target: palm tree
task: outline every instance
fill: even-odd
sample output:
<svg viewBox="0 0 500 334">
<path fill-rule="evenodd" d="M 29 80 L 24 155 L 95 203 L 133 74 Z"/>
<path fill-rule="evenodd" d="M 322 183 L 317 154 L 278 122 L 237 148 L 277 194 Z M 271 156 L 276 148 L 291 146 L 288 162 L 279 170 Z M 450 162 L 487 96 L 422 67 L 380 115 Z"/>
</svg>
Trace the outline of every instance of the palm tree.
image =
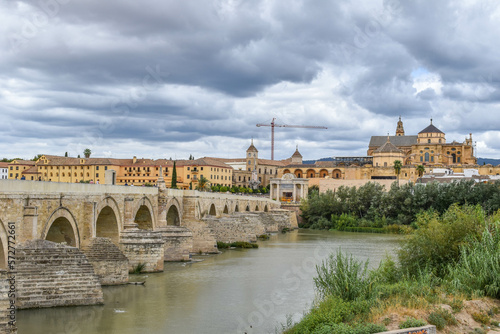
<svg viewBox="0 0 500 334">
<path fill-rule="evenodd" d="M 91 150 L 88 148 L 86 148 L 83 153 L 84 153 L 85 158 L 89 158 L 91 154 Z"/>
<path fill-rule="evenodd" d="M 423 165 L 419 165 L 416 167 L 416 171 L 418 175 L 418 177 L 422 177 L 425 172 L 425 167 Z"/>
<path fill-rule="evenodd" d="M 209 180 L 203 176 L 201 176 L 198 181 L 198 183 L 196 187 L 196 190 L 202 191 L 206 191 L 209 187 Z"/>
<path fill-rule="evenodd" d="M 394 163 L 394 170 L 397 177 L 398 187 L 399 185 L 399 176 L 401 172 L 402 166 L 402 162 L 399 160 L 395 160 Z"/>
</svg>

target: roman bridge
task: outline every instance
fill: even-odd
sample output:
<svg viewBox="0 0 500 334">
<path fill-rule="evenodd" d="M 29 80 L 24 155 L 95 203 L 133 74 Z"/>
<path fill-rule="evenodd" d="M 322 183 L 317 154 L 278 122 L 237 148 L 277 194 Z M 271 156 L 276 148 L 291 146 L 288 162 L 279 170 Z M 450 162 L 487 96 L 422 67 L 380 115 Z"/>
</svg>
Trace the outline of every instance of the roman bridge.
<svg viewBox="0 0 500 334">
<path fill-rule="evenodd" d="M 127 245 L 140 243 L 147 244 L 164 243 L 164 260 L 186 260 L 190 253 L 207 253 L 216 252 L 217 235 L 228 235 L 228 224 L 219 224 L 219 219 L 225 217 L 241 217 L 270 215 L 279 211 L 280 203 L 267 198 L 185 190 L 170 189 L 163 187 L 141 187 L 91 184 L 80 184 L 11 180 L 0 180 L 0 268 L 5 268 L 8 244 L 8 224 L 15 223 L 16 244 L 31 240 L 42 239 L 84 249 L 96 238 L 109 238 L 113 243 L 121 248 L 133 263 L 127 252 Z M 152 271 L 162 270 L 163 264 L 153 265 Z M 140 258 L 136 261 L 148 262 Z M 137 251 L 137 244 L 133 248 Z"/>
</svg>

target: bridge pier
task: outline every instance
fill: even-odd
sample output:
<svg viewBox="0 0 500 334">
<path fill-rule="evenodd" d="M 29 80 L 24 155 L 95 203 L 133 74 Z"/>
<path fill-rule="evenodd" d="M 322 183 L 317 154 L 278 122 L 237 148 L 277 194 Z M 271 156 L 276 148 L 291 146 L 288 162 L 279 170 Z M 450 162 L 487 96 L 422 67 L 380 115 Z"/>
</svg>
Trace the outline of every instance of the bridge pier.
<svg viewBox="0 0 500 334">
<path fill-rule="evenodd" d="M 190 261 L 190 254 L 193 248 L 193 234 L 190 230 L 185 227 L 177 226 L 169 226 L 158 229 L 161 233 L 164 241 L 164 261 Z"/>
<path fill-rule="evenodd" d="M 164 243 L 161 232 L 155 231 L 142 230 L 137 228 L 130 228 L 120 232 L 120 249 L 129 261 L 128 267 L 129 271 L 133 271 L 135 267 L 141 264 L 144 264 L 143 272 L 160 272 L 164 270 Z"/>
<path fill-rule="evenodd" d="M 9 291 L 11 288 L 11 282 L 8 280 L 10 275 L 6 270 L 0 270 L 0 333 L 13 334 L 17 334 L 17 328 L 15 324 L 16 317 L 15 316 L 15 308 L 13 309 L 10 302 L 9 295 Z"/>
<path fill-rule="evenodd" d="M 101 285 L 114 285 L 127 284 L 129 277 L 128 273 L 129 271 L 128 259 L 120 250 L 109 238 L 98 237 L 96 238 L 92 238 L 88 244 L 82 248 L 82 250 L 92 265 L 96 274 L 99 278 Z"/>
</svg>

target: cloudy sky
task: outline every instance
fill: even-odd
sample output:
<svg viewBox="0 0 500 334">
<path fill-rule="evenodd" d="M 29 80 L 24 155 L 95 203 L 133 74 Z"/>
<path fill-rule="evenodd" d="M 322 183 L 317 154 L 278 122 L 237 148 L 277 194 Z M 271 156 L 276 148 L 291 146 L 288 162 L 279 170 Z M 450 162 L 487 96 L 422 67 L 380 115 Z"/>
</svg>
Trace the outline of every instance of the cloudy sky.
<svg viewBox="0 0 500 334">
<path fill-rule="evenodd" d="M 270 123 L 274 116 L 280 124 L 327 126 L 328 130 L 276 128 L 275 158 L 288 158 L 297 146 L 306 160 L 332 156 L 366 155 L 370 135 L 394 134 L 398 117 L 402 117 L 407 134 L 416 134 L 428 125 L 432 116 L 436 126 L 446 133 L 447 141 L 462 141 L 472 132 L 479 157 L 500 158 L 500 6 L 497 0 L 441 0 L 437 1 L 361 0 L 140 0 L 48 0 L 34 1 L 0 1 L 0 157 L 32 157 L 38 153 L 75 156 L 90 147 L 94 156 L 120 157 L 186 158 L 191 154 L 196 156 L 242 157 L 253 136 L 261 158 L 270 158 L 270 127 L 256 127 L 256 123 Z"/>
</svg>

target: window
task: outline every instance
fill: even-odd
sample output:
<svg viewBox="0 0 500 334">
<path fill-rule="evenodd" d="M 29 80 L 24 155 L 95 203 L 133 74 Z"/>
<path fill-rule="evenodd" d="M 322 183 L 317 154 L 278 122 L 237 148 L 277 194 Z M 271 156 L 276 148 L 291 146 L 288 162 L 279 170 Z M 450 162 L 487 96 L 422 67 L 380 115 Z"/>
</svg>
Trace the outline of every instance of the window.
<svg viewBox="0 0 500 334">
<path fill-rule="evenodd" d="M 19 170 L 19 166 L 16 166 L 16 170 Z"/>
<path fill-rule="evenodd" d="M 190 167 L 187 167 L 188 172 L 190 169 Z"/>
<path fill-rule="evenodd" d="M 429 154 L 427 151 L 425 154 L 425 162 L 429 162 Z"/>
<path fill-rule="evenodd" d="M 96 177 L 98 178 L 99 177 L 99 173 L 96 173 Z"/>
<path fill-rule="evenodd" d="M 249 166 L 251 163 L 250 159 L 248 162 Z"/>
<path fill-rule="evenodd" d="M 428 143 L 431 143 L 431 139 L 428 139 Z"/>
<path fill-rule="evenodd" d="M 201 171 L 203 171 L 203 167 L 201 167 Z"/>
<path fill-rule="evenodd" d="M 104 170 L 108 170 L 108 166 L 103 167 L 106 169 Z"/>
</svg>

